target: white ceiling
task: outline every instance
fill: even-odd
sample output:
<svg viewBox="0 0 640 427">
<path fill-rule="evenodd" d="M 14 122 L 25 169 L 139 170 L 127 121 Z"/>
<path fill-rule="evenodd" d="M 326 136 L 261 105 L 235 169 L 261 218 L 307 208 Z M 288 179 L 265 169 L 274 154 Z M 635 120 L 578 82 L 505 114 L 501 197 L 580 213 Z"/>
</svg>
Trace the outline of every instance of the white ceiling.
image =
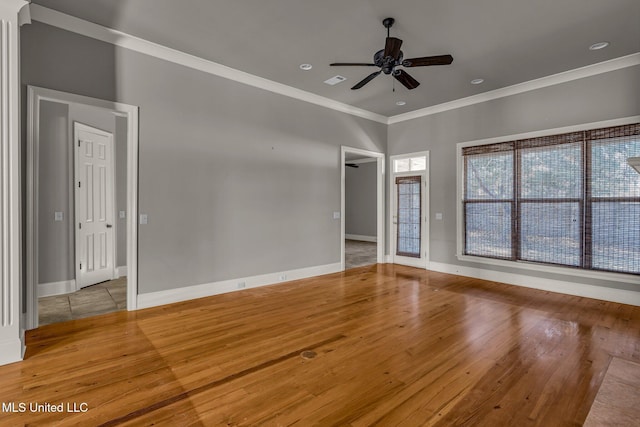
<svg viewBox="0 0 640 427">
<path fill-rule="evenodd" d="M 33 0 L 38 4 L 246 72 L 386 116 L 392 116 L 551 75 L 630 54 L 640 52 L 640 0 L 634 0 L 321 0 L 83 0 Z M 386 16 L 397 19 L 390 35 L 405 40 L 402 49 L 406 58 L 450 53 L 454 58 L 453 65 L 416 68 L 406 70 L 422 84 L 411 92 L 396 81 L 394 93 L 392 76 L 381 75 L 360 90 L 354 91 L 349 88 L 376 69 L 367 67 L 328 67 L 331 62 L 371 62 L 374 53 L 384 47 L 386 31 L 381 22 Z M 610 47 L 599 51 L 589 51 L 588 46 L 599 41 L 610 41 Z M 337 74 L 348 80 L 333 87 L 322 82 Z M 301 63 L 311 63 L 313 68 L 306 72 L 299 69 Z M 474 78 L 486 79 L 482 85 L 473 85 L 469 83 Z M 407 101 L 405 106 L 396 106 L 398 100 Z"/>
</svg>

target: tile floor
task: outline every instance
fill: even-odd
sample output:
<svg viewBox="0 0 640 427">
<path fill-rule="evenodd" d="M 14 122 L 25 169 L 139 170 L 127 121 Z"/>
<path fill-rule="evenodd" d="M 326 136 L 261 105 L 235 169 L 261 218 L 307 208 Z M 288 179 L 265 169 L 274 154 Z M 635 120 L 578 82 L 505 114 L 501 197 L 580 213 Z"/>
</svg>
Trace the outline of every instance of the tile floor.
<svg viewBox="0 0 640 427">
<path fill-rule="evenodd" d="M 348 269 L 367 265 L 376 264 L 377 260 L 377 243 L 351 240 L 346 239 L 345 242 L 345 269 Z"/>
<path fill-rule="evenodd" d="M 39 326 L 60 322 L 88 317 L 126 309 L 126 277 L 122 277 L 118 279 L 101 283 L 84 288 L 79 291 L 69 294 L 52 296 L 39 298 L 38 304 L 39 320 Z"/>
</svg>

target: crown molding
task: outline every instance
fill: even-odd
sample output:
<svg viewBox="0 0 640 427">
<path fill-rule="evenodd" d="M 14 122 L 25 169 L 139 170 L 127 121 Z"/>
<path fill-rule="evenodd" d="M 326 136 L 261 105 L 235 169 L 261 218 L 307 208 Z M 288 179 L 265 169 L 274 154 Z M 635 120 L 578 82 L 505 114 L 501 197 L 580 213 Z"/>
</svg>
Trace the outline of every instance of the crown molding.
<svg viewBox="0 0 640 427">
<path fill-rule="evenodd" d="M 405 113 L 389 117 L 343 103 L 309 92 L 225 66 L 221 64 L 174 49 L 116 30 L 75 17 L 63 13 L 37 4 L 30 4 L 32 19 L 55 27 L 184 66 L 251 86 L 316 105 L 388 125 L 489 101 L 576 80 L 633 66 L 640 65 L 640 52 L 525 82 Z"/>
<path fill-rule="evenodd" d="M 131 50 L 224 78 L 299 100 L 380 123 L 387 124 L 387 117 L 296 88 L 257 76 L 199 57 L 174 49 L 116 30 L 59 12 L 36 4 L 31 4 L 31 18 L 42 23 Z"/>
<path fill-rule="evenodd" d="M 11 18 L 10 21 L 16 16 L 23 7 L 29 5 L 29 0 L 2 0 L 2 3 L 0 3 L 0 15 L 4 20 L 10 20 L 6 18 Z"/>
<path fill-rule="evenodd" d="M 442 112 L 460 108 L 522 93 L 592 76 L 633 66 L 640 65 L 640 52 L 629 55 L 598 63 L 529 81 L 463 98 L 413 111 L 390 117 L 387 124 L 393 124 Z"/>
</svg>

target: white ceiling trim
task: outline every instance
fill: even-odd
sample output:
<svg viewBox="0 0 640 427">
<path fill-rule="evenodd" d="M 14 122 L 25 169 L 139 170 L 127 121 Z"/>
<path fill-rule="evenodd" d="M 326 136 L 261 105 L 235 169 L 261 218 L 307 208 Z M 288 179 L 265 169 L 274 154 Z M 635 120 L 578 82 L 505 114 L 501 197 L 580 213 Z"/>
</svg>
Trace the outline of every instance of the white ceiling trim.
<svg viewBox="0 0 640 427">
<path fill-rule="evenodd" d="M 388 117 L 321 96 L 225 66 L 221 64 L 192 55 L 116 30 L 78 18 L 35 4 L 30 5 L 32 19 L 56 27 L 154 57 L 234 81 L 327 108 L 381 123 L 387 124 Z"/>
<path fill-rule="evenodd" d="M 463 98 L 390 117 L 387 124 L 393 124 L 446 111 L 522 93 L 592 76 L 633 66 L 640 65 L 640 52 L 629 55 L 571 70 L 510 86 Z"/>
<path fill-rule="evenodd" d="M 389 117 L 356 107 L 235 69 L 116 30 L 78 18 L 63 13 L 37 4 L 30 4 L 31 18 L 40 22 L 144 54 L 234 81 L 337 111 L 385 124 L 393 124 L 446 111 L 464 107 L 555 85 L 633 66 L 640 65 L 640 52 L 614 59 L 518 84 Z"/>
</svg>

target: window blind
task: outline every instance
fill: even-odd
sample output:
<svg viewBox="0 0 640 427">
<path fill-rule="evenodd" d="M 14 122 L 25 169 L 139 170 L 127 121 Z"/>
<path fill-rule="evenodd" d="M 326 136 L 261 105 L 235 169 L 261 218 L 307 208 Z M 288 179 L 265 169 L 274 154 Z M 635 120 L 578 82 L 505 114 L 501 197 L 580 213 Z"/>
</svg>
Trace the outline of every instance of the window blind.
<svg viewBox="0 0 640 427">
<path fill-rule="evenodd" d="M 420 258 L 421 242 L 421 176 L 396 177 L 397 193 L 397 234 L 396 255 Z"/>
<path fill-rule="evenodd" d="M 628 125 L 463 148 L 462 152 L 464 168 L 463 192 L 464 253 L 468 255 L 560 265 L 578 268 L 640 274 L 640 176 L 626 162 L 627 158 L 640 156 L 640 124 Z"/>
</svg>

